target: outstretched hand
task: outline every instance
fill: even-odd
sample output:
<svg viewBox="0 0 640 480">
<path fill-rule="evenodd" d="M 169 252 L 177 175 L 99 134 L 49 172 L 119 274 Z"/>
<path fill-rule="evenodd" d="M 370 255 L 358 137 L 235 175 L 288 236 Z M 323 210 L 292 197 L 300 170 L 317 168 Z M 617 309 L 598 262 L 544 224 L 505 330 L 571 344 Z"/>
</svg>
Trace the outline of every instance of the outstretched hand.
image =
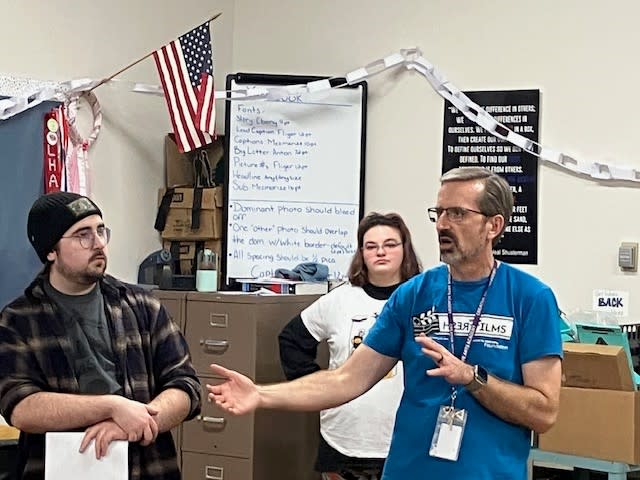
<svg viewBox="0 0 640 480">
<path fill-rule="evenodd" d="M 438 376 L 442 377 L 449 383 L 455 385 L 467 385 L 474 379 L 474 372 L 472 366 L 462 361 L 448 350 L 441 344 L 421 333 L 419 336 L 415 337 L 415 341 L 421 345 L 422 352 L 433 360 L 436 364 L 437 368 L 427 370 L 426 374 L 430 376 Z"/>
<path fill-rule="evenodd" d="M 207 384 L 206 387 L 209 392 L 208 397 L 224 410 L 236 415 L 241 415 L 252 412 L 259 407 L 260 399 L 259 393 L 257 387 L 251 379 L 235 371 L 227 369 L 219 365 L 213 364 L 210 367 L 214 375 L 227 379 L 224 382 L 216 385 Z"/>
</svg>

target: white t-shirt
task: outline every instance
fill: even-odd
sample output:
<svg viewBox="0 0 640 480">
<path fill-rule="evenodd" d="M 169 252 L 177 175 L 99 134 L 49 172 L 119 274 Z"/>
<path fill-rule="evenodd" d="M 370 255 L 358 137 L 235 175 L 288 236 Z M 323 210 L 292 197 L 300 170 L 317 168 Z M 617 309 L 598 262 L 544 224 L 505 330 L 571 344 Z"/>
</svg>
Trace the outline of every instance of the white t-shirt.
<svg viewBox="0 0 640 480">
<path fill-rule="evenodd" d="M 403 377 L 402 366 L 400 361 L 387 376 L 366 393 L 348 403 L 338 407 L 322 411 L 320 415 L 322 436 L 330 446 L 346 456 L 364 458 L 386 458 L 389 448 L 396 413 L 403 390 Z M 316 301 L 300 314 L 306 328 L 317 341 L 327 340 L 330 354 L 329 369 L 335 369 L 344 363 L 362 341 L 375 322 L 386 301 L 373 299 L 361 288 L 347 283 L 336 288 Z"/>
</svg>

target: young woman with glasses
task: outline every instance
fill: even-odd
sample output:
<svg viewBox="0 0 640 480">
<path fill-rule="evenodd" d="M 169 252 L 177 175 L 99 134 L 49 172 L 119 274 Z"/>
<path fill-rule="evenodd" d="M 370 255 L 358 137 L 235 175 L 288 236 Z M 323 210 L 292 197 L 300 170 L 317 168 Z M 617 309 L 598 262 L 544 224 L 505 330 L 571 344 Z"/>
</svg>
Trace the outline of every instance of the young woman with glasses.
<svg viewBox="0 0 640 480">
<path fill-rule="evenodd" d="M 410 233 L 401 217 L 393 212 L 385 215 L 373 212 L 360 221 L 357 235 L 358 245 L 348 271 L 349 280 L 319 299 L 289 322 L 279 336 L 281 363 L 289 381 L 321 369 L 316 362 L 317 347 L 320 342 L 327 341 L 329 346 L 329 369 L 334 369 L 343 364 L 361 343 L 389 297 L 400 284 L 420 272 L 421 268 L 413 247 Z M 403 389 L 402 366 L 399 362 L 383 380 L 367 393 L 347 404 L 321 412 L 321 436 L 315 468 L 322 473 L 323 480 L 376 479 L 380 477 L 389 446 L 395 414 Z"/>
</svg>

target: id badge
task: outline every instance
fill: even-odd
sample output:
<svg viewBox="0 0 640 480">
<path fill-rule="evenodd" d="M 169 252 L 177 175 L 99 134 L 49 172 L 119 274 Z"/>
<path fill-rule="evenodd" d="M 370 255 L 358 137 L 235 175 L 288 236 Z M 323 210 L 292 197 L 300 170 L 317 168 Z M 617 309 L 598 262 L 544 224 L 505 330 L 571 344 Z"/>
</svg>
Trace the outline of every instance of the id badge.
<svg viewBox="0 0 640 480">
<path fill-rule="evenodd" d="M 467 418 L 467 411 L 463 409 L 458 409 L 449 405 L 442 405 L 439 410 L 436 425 L 429 452 L 430 456 L 436 457 L 452 461 L 457 461 L 461 445 Z"/>
</svg>

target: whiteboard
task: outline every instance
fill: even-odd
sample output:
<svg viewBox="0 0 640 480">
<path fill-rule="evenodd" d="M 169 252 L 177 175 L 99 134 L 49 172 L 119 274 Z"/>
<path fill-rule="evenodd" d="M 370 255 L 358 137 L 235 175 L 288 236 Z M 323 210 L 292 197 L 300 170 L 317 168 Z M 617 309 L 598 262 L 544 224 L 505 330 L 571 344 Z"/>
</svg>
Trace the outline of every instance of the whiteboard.
<svg viewBox="0 0 640 480">
<path fill-rule="evenodd" d="M 366 112 L 366 83 L 362 82 L 354 86 L 321 92 L 290 95 L 277 101 L 231 101 L 227 103 L 225 130 L 227 161 L 227 174 L 225 210 L 225 237 L 222 267 L 227 285 L 235 278 L 272 276 L 277 268 L 292 269 L 302 262 L 315 262 L 327 265 L 331 279 L 344 278 L 357 246 L 357 226 L 363 215 Z M 236 74 L 227 76 L 227 91 L 251 86 L 268 87 L 307 83 L 322 77 L 285 76 L 261 74 Z"/>
</svg>

